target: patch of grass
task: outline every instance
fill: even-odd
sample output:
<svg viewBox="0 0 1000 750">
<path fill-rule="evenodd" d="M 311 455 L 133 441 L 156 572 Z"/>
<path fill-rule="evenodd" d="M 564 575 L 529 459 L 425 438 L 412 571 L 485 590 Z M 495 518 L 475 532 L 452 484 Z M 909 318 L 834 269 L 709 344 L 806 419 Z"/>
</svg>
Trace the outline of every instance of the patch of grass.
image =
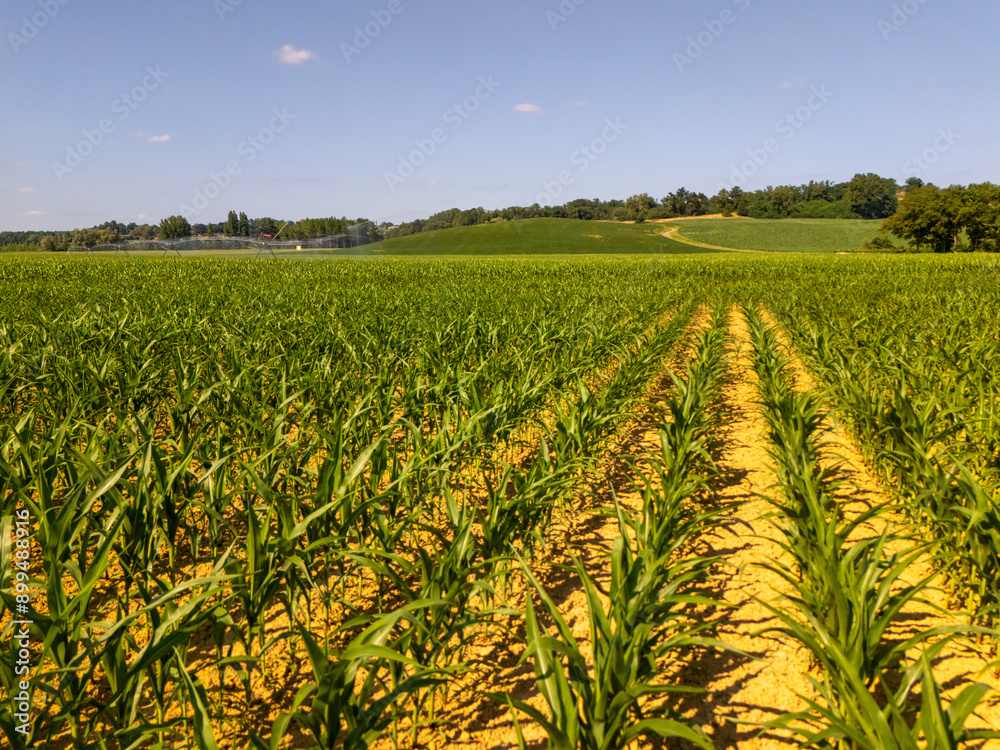
<svg viewBox="0 0 1000 750">
<path fill-rule="evenodd" d="M 16 244 L 8 244 L 6 245 L 0 245 L 0 254 L 29 253 L 38 253 L 42 252 L 40 245 Z"/>
<path fill-rule="evenodd" d="M 679 222 L 681 236 L 691 240 L 717 246 L 742 250 L 781 252 L 827 253 L 860 251 L 865 240 L 874 240 L 882 221 L 827 219 L 792 219 L 770 220 L 735 218 L 731 219 L 703 219 Z"/>
<path fill-rule="evenodd" d="M 677 242 L 663 237 L 664 226 L 660 224 L 625 224 L 567 219 L 533 219 L 448 229 L 387 240 L 371 247 L 376 253 L 388 255 L 483 255 L 578 254 L 685 254 L 715 252 Z"/>
</svg>

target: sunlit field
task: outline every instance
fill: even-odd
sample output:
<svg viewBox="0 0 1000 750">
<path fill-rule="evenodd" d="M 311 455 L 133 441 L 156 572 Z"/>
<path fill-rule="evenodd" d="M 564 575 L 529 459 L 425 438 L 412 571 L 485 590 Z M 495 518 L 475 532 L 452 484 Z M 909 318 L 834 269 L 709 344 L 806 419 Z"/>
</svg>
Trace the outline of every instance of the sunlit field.
<svg viewBox="0 0 1000 750">
<path fill-rule="evenodd" d="M 797 252 L 820 253 L 853 252 L 860 250 L 865 242 L 874 240 L 883 222 L 878 221 L 831 219 L 785 219 L 779 220 L 731 218 L 727 219 L 701 219 L 678 222 L 681 236 L 701 243 L 740 250 L 776 252 Z"/>
<path fill-rule="evenodd" d="M 1000 601 L 1000 513 L 996 497 L 1000 452 L 1000 263 L 983 256 L 705 255 L 314 259 L 65 257 L 0 259 L 0 485 L 4 508 L 1 627 L 29 619 L 33 723 L 20 735 L 10 700 L 0 705 L 0 728 L 12 745 L 39 748 L 236 748 L 543 747 L 574 748 L 675 747 L 788 747 L 826 732 L 844 747 L 939 747 L 1000 723 L 992 660 L 997 657 L 996 608 Z M 660 243 L 663 228 L 593 225 L 596 243 Z M 386 243 L 381 252 L 421 252 L 446 231 Z M 0 670 L 5 695 L 19 693 L 9 659 Z M 28 544 L 8 544 L 16 519 L 30 531 Z"/>
</svg>

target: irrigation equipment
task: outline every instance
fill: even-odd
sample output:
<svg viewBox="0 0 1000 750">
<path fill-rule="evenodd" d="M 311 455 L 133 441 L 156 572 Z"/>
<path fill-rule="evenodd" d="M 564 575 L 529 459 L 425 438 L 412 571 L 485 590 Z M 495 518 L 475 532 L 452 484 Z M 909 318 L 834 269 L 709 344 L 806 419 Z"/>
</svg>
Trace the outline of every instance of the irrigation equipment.
<svg viewBox="0 0 1000 750">
<path fill-rule="evenodd" d="M 272 258 L 277 259 L 277 256 L 275 255 L 268 242 L 276 239 L 287 226 L 289 222 L 286 222 L 276 234 L 260 234 L 260 244 L 255 259 L 259 259 L 262 252 L 266 251 L 270 252 Z"/>
<path fill-rule="evenodd" d="M 274 250 L 348 249 L 368 244 L 367 233 L 358 231 L 351 227 L 349 233 L 322 237 L 276 241 L 280 231 L 271 237 L 264 235 L 257 237 L 190 237 L 177 240 L 137 240 L 92 246 L 70 246 L 68 253 L 85 252 L 93 254 L 110 253 L 116 255 L 123 253 L 128 256 L 159 252 L 162 257 L 172 252 L 178 256 L 201 252 L 232 251 L 254 251 L 256 259 L 268 251 L 272 258 L 278 258 Z"/>
</svg>

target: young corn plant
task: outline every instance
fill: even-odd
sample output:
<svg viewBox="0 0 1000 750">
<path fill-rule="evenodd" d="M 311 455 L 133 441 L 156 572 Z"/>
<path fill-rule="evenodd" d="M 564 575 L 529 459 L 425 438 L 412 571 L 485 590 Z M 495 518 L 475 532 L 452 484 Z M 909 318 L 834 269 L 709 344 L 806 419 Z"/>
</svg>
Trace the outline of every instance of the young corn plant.
<svg viewBox="0 0 1000 750">
<path fill-rule="evenodd" d="M 245 563 L 232 556 L 227 557 L 226 571 L 231 578 L 230 588 L 235 600 L 240 606 L 241 621 L 246 629 L 232 628 L 243 643 L 248 657 L 243 664 L 263 663 L 263 657 L 275 643 L 293 635 L 288 629 L 267 639 L 265 614 L 275 601 L 281 601 L 291 619 L 297 614 L 299 597 L 314 587 L 311 569 L 316 552 L 331 540 L 324 539 L 308 541 L 306 532 L 311 525 L 335 509 L 336 501 L 318 508 L 302 519 L 295 515 L 295 502 L 280 495 L 273 495 L 268 487 L 255 473 L 252 466 L 246 468 L 264 502 L 262 508 L 250 507 L 246 513 Z M 241 670 L 248 701 L 251 693 L 250 672 Z"/>
<path fill-rule="evenodd" d="M 827 456 L 819 405 L 811 394 L 793 392 L 787 372 L 788 358 L 779 352 L 775 332 L 751 311 L 748 315 L 755 352 L 754 361 L 760 381 L 760 392 L 769 427 L 770 453 L 776 465 L 783 498 L 771 500 L 777 510 L 774 523 L 785 535 L 781 546 L 795 563 L 793 567 L 777 561 L 762 566 L 783 578 L 792 593 L 784 597 L 790 610 L 764 604 L 782 623 L 776 630 L 804 645 L 822 670 L 823 679 L 812 681 L 821 701 L 809 699 L 810 711 L 788 715 L 772 723 L 806 737 L 808 745 L 849 749 L 916 747 L 908 690 L 893 691 L 888 678 L 910 649 L 926 644 L 931 637 L 943 636 L 935 651 L 963 627 L 944 627 L 921 632 L 899 644 L 888 640 L 888 631 L 904 606 L 916 600 L 933 576 L 913 584 L 902 583 L 909 566 L 925 551 L 919 546 L 904 552 L 887 552 L 891 538 L 887 527 L 880 535 L 854 541 L 869 524 L 883 523 L 884 507 L 875 507 L 846 520 L 832 494 L 837 486 L 819 463 Z M 924 711 L 942 711 L 930 670 L 924 670 Z M 802 730 L 802 721 L 822 726 L 820 731 Z M 920 714 L 916 726 L 929 726 L 930 719 Z"/>
<path fill-rule="evenodd" d="M 120 457 L 120 465 L 110 471 L 96 465 L 89 455 L 106 433 L 97 428 L 89 432 L 68 420 L 47 435 L 26 445 L 22 441 L 29 436 L 20 429 L 35 430 L 33 420 L 24 419 L 4 446 L 0 467 L 4 499 L 19 501 L 38 525 L 33 536 L 41 551 L 41 558 L 31 565 L 30 574 L 45 597 L 46 614 L 35 613 L 32 636 L 41 646 L 38 661 L 39 696 L 43 696 L 49 730 L 66 728 L 76 748 L 86 746 L 88 716 L 92 715 L 94 680 L 98 649 L 94 633 L 93 614 L 96 590 L 111 564 L 111 554 L 123 531 L 124 518 L 106 498 L 119 496 L 118 484 L 130 465 L 132 456 Z M 74 443 L 86 436 L 88 444 L 81 452 Z M 5 592 L 5 601 L 12 610 L 12 603 Z"/>
<path fill-rule="evenodd" d="M 443 592 L 433 607 L 400 621 L 390 644 L 400 654 L 447 662 L 442 641 L 455 619 L 447 613 L 470 595 L 489 601 L 497 554 L 528 550 L 551 521 L 551 510 L 609 433 L 687 323 L 683 310 L 669 326 L 650 334 L 667 309 L 682 309 L 692 293 L 688 281 L 645 263 L 523 264 L 491 259 L 470 264 L 317 266 L 198 261 L 169 267 L 139 259 L 109 262 L 0 264 L 0 497 L 30 507 L 46 576 L 64 585 L 62 592 L 45 590 L 53 623 L 35 642 L 50 638 L 42 672 L 49 691 L 38 694 L 78 747 L 208 746 L 204 690 L 186 668 L 192 629 L 212 630 L 221 669 L 257 670 L 263 613 L 277 599 L 306 624 L 316 642 L 328 642 L 336 625 L 328 611 L 325 631 L 292 605 L 323 574 L 344 599 L 354 553 L 406 555 L 410 526 L 432 524 L 445 488 L 459 488 L 474 461 L 538 416 L 580 381 L 597 384 L 613 362 L 622 366 L 565 425 L 567 447 L 538 469 L 496 484 L 495 501 L 482 515 L 494 528 L 481 543 L 449 528 L 445 537 L 456 564 L 441 572 L 410 555 L 407 584 L 420 595 L 424 578 Z M 416 701 L 433 691 L 415 665 L 386 657 L 369 697 L 375 702 L 410 679 Z M 229 567 L 193 609 L 182 608 L 202 592 L 184 588 L 189 565 L 202 565 L 208 554 Z M 359 686 L 378 656 L 352 656 Z M 235 545 L 255 563 L 236 569 L 225 553 Z M 378 715 L 397 715 L 414 705 L 401 697 Z M 296 709 L 317 719 L 329 703 L 311 710 L 312 692 Z M 228 651 L 234 634 L 249 641 L 248 655 Z M 457 577 L 474 556 L 473 581 L 463 586 Z M 323 735 L 328 743 L 341 742 L 355 730 L 344 730 Z M 96 728 L 95 716 L 118 729 L 104 737 Z M 519 496 L 508 511 L 501 502 L 511 486 Z M 108 538 L 115 564 L 103 570 Z"/>
<path fill-rule="evenodd" d="M 713 625 L 696 612 L 717 604 L 692 592 L 714 559 L 689 555 L 691 541 L 712 524 L 715 513 L 692 509 L 693 498 L 706 487 L 711 461 L 705 448 L 710 421 L 708 411 L 721 382 L 724 363 L 721 316 L 708 331 L 698 337 L 698 355 L 687 371 L 687 379 L 674 378 L 675 390 L 664 411 L 673 417 L 662 424 L 660 454 L 649 457 L 655 477 L 644 480 L 642 509 L 629 514 L 616 506 L 621 535 L 614 541 L 611 553 L 611 580 L 606 592 L 590 578 L 578 557 L 573 557 L 574 567 L 583 584 L 587 603 L 591 645 L 589 662 L 554 601 L 523 562 L 525 576 L 558 631 L 554 637 L 541 628 L 532 598 L 527 601 L 526 622 L 528 645 L 522 659 L 533 659 L 537 684 L 548 706 L 547 713 L 503 695 L 508 705 L 537 721 L 547 733 L 549 748 L 605 750 L 626 747 L 640 737 L 679 738 L 702 747 L 713 747 L 708 737 L 694 724 L 662 707 L 651 713 L 646 704 L 651 697 L 686 692 L 690 689 L 656 682 L 662 664 L 669 658 L 692 648 L 731 648 L 709 635 Z M 601 597 L 610 599 L 606 608 Z"/>
<path fill-rule="evenodd" d="M 993 730 L 969 730 L 965 726 L 991 688 L 983 683 L 974 683 L 966 687 L 946 706 L 931 667 L 934 654 L 947 643 L 946 639 L 923 651 L 914 663 L 906 668 L 899 688 L 888 701 L 882 702 L 864 691 L 864 687 L 851 672 L 850 659 L 834 647 L 829 656 L 830 663 L 844 665 L 844 680 L 856 682 L 850 690 L 858 697 L 857 702 L 846 706 L 846 710 L 836 709 L 840 693 L 824 681 L 810 680 L 820 700 L 806 697 L 807 710 L 781 717 L 768 726 L 789 730 L 799 738 L 803 747 L 835 748 L 839 750 L 923 750 L 927 748 L 953 750 L 969 745 L 980 747 L 984 740 L 1000 738 L 1000 732 Z M 921 688 L 916 718 L 898 708 L 911 704 L 915 687 Z"/>
<path fill-rule="evenodd" d="M 473 666 L 464 656 L 475 634 L 475 628 L 492 613 L 488 608 L 495 595 L 492 589 L 492 561 L 481 559 L 473 531 L 475 516 L 446 490 L 445 495 L 446 522 L 441 526 L 415 523 L 409 531 L 414 549 L 412 559 L 398 555 L 389 555 L 376 550 L 361 550 L 350 555 L 354 562 L 390 584 L 391 588 L 408 603 L 411 610 L 400 622 L 401 627 L 391 643 L 392 647 L 425 670 L 434 671 L 442 677 L 427 689 L 413 690 L 408 702 L 411 708 L 410 730 L 415 743 L 423 725 L 436 722 L 438 706 L 447 705 L 449 682 Z M 379 620 L 379 614 L 355 618 L 355 624 Z M 379 611 L 386 611 L 386 602 L 380 602 Z M 483 612 L 475 605 L 483 603 Z"/>
<path fill-rule="evenodd" d="M 396 706 L 413 693 L 433 686 L 440 680 L 439 676 L 391 647 L 388 642 L 399 623 L 430 603 L 415 602 L 399 610 L 380 617 L 352 640 L 351 644 L 340 653 L 332 653 L 323 647 L 309 631 L 300 627 L 300 634 L 307 648 L 314 681 L 299 689 L 288 712 L 282 713 L 272 726 L 269 743 L 255 733 L 251 737 L 253 745 L 261 750 L 277 750 L 285 739 L 287 726 L 294 721 L 312 736 L 311 750 L 367 750 L 375 741 L 384 736 L 396 717 Z"/>
<path fill-rule="evenodd" d="M 557 629 L 554 637 L 540 625 L 531 596 L 526 604 L 527 647 L 521 660 L 533 660 L 537 685 L 547 705 L 547 713 L 503 694 L 494 696 L 535 720 L 545 730 L 550 750 L 610 750 L 626 747 L 640 737 L 681 738 L 704 748 L 713 747 L 700 728 L 682 717 L 661 709 L 656 716 L 645 716 L 643 709 L 645 699 L 670 693 L 690 692 L 690 688 L 656 683 L 660 663 L 674 653 L 690 648 L 722 645 L 698 634 L 711 626 L 693 619 L 690 607 L 710 603 L 702 598 L 682 593 L 685 584 L 696 572 L 697 562 L 687 561 L 676 564 L 672 570 L 664 558 L 652 559 L 652 555 L 636 555 L 622 536 L 614 542 L 612 581 L 606 594 L 612 601 L 607 611 L 599 595 L 599 588 L 588 575 L 576 556 L 573 564 L 583 583 L 587 605 L 591 644 L 590 662 L 558 607 L 525 564 L 525 577 Z M 671 573 L 678 574 L 676 580 L 664 582 Z"/>
<path fill-rule="evenodd" d="M 924 528 L 934 544 L 931 554 L 953 597 L 984 627 L 995 627 L 1000 597 L 1000 510 L 985 479 L 991 475 L 976 476 L 965 463 L 978 461 L 976 452 L 969 454 L 966 443 L 958 438 L 980 428 L 967 417 L 969 406 L 954 394 L 941 394 L 939 382 L 944 373 L 926 363 L 931 354 L 918 361 L 900 355 L 895 347 L 883 342 L 859 347 L 830 331 L 822 331 L 799 323 L 790 326 L 813 368 L 822 375 L 837 398 L 846 405 L 851 420 L 874 462 L 886 472 L 889 480 L 902 494 L 911 517 Z M 887 363 L 891 378 L 879 370 L 875 363 Z M 917 373 L 923 361 L 927 372 Z M 994 640 L 995 654 L 1000 644 Z"/>
<path fill-rule="evenodd" d="M 112 696 L 100 705 L 100 711 L 88 729 L 93 733 L 98 719 L 105 719 L 113 729 L 108 736 L 90 735 L 85 746 L 122 750 L 144 744 L 163 750 L 174 745 L 179 738 L 190 738 L 199 750 L 217 750 L 208 698 L 204 686 L 188 672 L 187 651 L 195 634 L 217 616 L 217 608 L 229 604 L 224 599 L 219 603 L 220 590 L 226 581 L 224 556 L 207 577 L 187 581 L 172 588 L 159 581 L 152 587 L 139 586 L 145 606 L 115 623 L 99 623 L 107 629 L 100 639 L 101 650 L 99 659 Z M 135 635 L 135 630 L 144 628 L 149 636 L 141 646 Z M 155 715 L 150 717 L 142 704 L 151 696 Z M 173 704 L 183 708 L 180 717 L 169 717 Z"/>
</svg>

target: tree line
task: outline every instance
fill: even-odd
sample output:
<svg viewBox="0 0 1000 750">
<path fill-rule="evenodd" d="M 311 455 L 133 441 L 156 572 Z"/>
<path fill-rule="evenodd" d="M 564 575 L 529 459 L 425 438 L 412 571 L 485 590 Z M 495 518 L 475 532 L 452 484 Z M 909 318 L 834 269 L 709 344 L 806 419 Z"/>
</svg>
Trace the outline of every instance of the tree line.
<svg viewBox="0 0 1000 750">
<path fill-rule="evenodd" d="M 260 238 L 266 236 L 279 240 L 305 240 L 352 234 L 358 234 L 368 241 L 378 241 L 378 228 L 366 218 L 350 220 L 345 217 L 309 218 L 296 221 L 281 220 L 270 217 L 250 219 L 245 212 L 230 211 L 226 221 L 215 224 L 188 224 L 186 219 L 180 216 L 170 217 L 161 223 L 160 235 L 161 239 L 176 239 L 191 236 L 215 236 Z M 359 233 L 352 228 L 363 226 L 365 231 Z"/>
<path fill-rule="evenodd" d="M 868 245 L 872 249 L 885 249 L 892 244 L 887 235 L 892 235 L 907 243 L 910 250 L 916 252 L 1000 252 L 1000 187 L 989 182 L 965 186 L 955 185 L 942 189 L 932 184 L 920 185 L 908 191 L 897 212 L 883 223 L 880 237 Z"/>
<path fill-rule="evenodd" d="M 713 197 L 681 187 L 658 200 L 644 193 L 623 200 L 577 199 L 558 206 L 515 206 L 488 211 L 481 207 L 465 210 L 454 208 L 392 228 L 386 235 L 395 237 L 448 228 L 535 218 L 561 218 L 609 221 L 640 221 L 720 214 L 763 219 L 806 218 L 882 219 L 893 215 L 897 209 L 899 187 L 895 180 L 872 174 L 858 174 L 851 181 L 839 183 L 812 181 L 804 185 L 771 187 L 755 191 L 745 191 L 738 187 L 722 189 Z"/>
<path fill-rule="evenodd" d="M 489 211 L 481 207 L 465 210 L 454 208 L 389 229 L 388 238 L 455 227 L 536 218 L 559 218 L 612 221 L 643 221 L 719 214 L 762 219 L 806 218 L 883 220 L 879 237 L 866 245 L 866 249 L 899 251 L 890 235 L 907 243 L 907 249 L 916 252 L 1000 252 L 1000 187 L 991 183 L 952 186 L 942 189 L 912 176 L 901 186 L 893 179 L 871 174 L 858 174 L 848 182 L 811 182 L 797 186 L 770 187 L 748 192 L 738 187 L 723 189 L 711 198 L 682 187 L 658 200 L 643 192 L 624 200 L 576 199 L 560 206 L 516 206 Z"/>
<path fill-rule="evenodd" d="M 164 218 L 158 225 L 132 223 L 126 224 L 112 220 L 94 227 L 62 232 L 33 231 L 29 232 L 0 231 L 0 246 L 5 251 L 30 251 L 65 252 L 74 247 L 90 247 L 119 244 L 131 241 L 172 240 L 194 237 L 235 237 L 258 238 L 264 235 L 279 235 L 278 240 L 304 240 L 350 234 L 355 235 L 363 241 L 372 242 L 382 239 L 383 229 L 364 218 L 350 220 L 345 217 L 309 218 L 296 221 L 287 221 L 266 217 L 250 219 L 245 212 L 230 211 L 225 222 L 191 224 L 183 215 Z"/>
<path fill-rule="evenodd" d="M 250 219 L 245 212 L 230 211 L 225 222 L 192 225 L 182 216 L 167 217 L 158 226 L 110 221 L 92 228 L 61 232 L 0 232 L 0 246 L 5 250 L 65 251 L 76 246 L 90 247 L 136 240 L 175 239 L 193 236 L 257 237 L 276 234 L 280 240 L 302 240 L 349 234 L 357 240 L 368 242 L 449 228 L 537 218 L 562 218 L 599 221 L 643 221 L 719 214 L 764 219 L 803 218 L 856 219 L 884 219 L 880 236 L 866 247 L 872 250 L 898 249 L 890 235 L 904 242 L 914 252 L 1000 251 L 1000 187 L 990 183 L 940 188 L 914 177 L 901 186 L 894 180 L 873 174 L 858 174 L 849 182 L 835 183 L 828 181 L 744 191 L 738 187 L 723 189 L 711 198 L 682 187 L 658 200 L 643 192 L 623 200 L 577 199 L 558 206 L 513 206 L 489 211 L 479 207 L 465 210 L 454 208 L 396 226 L 335 217 L 286 221 L 266 217 Z"/>
</svg>

